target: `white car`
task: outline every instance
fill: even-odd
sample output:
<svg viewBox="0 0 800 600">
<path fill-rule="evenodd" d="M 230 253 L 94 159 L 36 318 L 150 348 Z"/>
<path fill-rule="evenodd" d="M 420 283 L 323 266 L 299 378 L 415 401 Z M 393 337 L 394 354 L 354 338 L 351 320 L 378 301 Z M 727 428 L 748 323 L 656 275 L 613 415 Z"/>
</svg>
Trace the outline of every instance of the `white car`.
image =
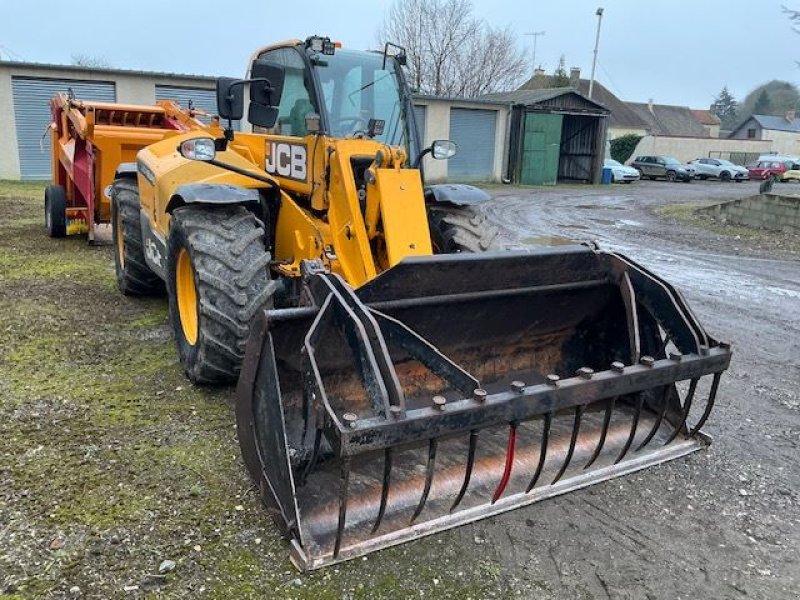
<svg viewBox="0 0 800 600">
<path fill-rule="evenodd" d="M 639 171 L 631 167 L 624 165 L 613 159 L 604 159 L 604 168 L 610 168 L 612 172 L 612 179 L 614 183 L 624 182 L 629 184 L 634 181 L 638 181 L 640 177 Z"/>
<path fill-rule="evenodd" d="M 749 180 L 750 176 L 747 168 L 735 164 L 727 160 L 710 158 L 699 158 L 688 163 L 695 168 L 697 178 L 704 180 L 711 178 L 716 178 L 722 181 L 728 181 L 733 180 L 739 182 Z"/>
</svg>

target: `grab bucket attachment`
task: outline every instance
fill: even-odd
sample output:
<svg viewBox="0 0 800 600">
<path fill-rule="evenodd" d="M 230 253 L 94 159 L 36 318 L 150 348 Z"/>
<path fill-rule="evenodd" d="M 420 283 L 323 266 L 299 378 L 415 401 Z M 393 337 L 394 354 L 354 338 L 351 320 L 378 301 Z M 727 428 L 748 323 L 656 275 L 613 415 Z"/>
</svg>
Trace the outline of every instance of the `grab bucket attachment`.
<svg viewBox="0 0 800 600">
<path fill-rule="evenodd" d="M 462 254 L 407 259 L 355 291 L 336 275 L 308 268 L 304 282 L 311 306 L 263 311 L 251 335 L 237 393 L 238 434 L 246 464 L 273 516 L 290 542 L 292 561 L 301 570 L 313 569 L 509 510 L 682 456 L 710 442 L 700 430 L 712 411 L 721 375 L 732 358 L 729 346 L 709 338 L 674 287 L 623 256 L 579 246 L 563 246 L 530 253 Z"/>
</svg>

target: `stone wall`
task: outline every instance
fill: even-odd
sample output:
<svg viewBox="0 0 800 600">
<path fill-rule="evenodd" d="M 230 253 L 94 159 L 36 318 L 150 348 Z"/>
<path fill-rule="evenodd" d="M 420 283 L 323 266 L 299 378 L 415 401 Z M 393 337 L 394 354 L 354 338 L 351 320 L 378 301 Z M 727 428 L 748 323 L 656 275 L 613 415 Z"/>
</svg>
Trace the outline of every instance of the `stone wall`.
<svg viewBox="0 0 800 600">
<path fill-rule="evenodd" d="M 683 162 L 687 162 L 694 159 L 730 153 L 757 154 L 765 154 L 776 149 L 772 140 L 751 140 L 708 138 L 673 136 L 657 136 L 647 135 L 640 141 L 631 157 L 632 161 L 636 156 L 647 155 L 663 155 L 672 156 Z"/>
<path fill-rule="evenodd" d="M 699 212 L 707 213 L 729 223 L 792 233 L 800 233 L 800 196 L 783 195 L 770 193 L 753 196 L 704 208 Z"/>
</svg>

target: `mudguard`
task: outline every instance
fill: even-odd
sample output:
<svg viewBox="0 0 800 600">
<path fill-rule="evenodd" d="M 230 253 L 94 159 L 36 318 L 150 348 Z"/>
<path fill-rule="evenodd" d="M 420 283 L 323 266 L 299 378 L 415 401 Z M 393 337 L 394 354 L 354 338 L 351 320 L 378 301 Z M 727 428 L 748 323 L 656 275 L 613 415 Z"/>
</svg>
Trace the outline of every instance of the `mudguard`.
<svg viewBox="0 0 800 600">
<path fill-rule="evenodd" d="M 457 206 L 471 206 L 482 204 L 492 198 L 484 191 L 474 186 L 463 184 L 436 184 L 425 187 L 425 198 L 427 203 L 446 204 Z"/>
</svg>

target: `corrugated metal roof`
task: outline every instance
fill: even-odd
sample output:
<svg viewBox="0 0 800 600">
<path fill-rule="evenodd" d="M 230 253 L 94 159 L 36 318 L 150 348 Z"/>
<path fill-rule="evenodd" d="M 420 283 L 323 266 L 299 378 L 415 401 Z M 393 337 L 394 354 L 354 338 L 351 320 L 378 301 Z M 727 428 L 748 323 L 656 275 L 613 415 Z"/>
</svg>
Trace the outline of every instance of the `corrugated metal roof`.
<svg viewBox="0 0 800 600">
<path fill-rule="evenodd" d="M 591 100 L 575 89 L 570 87 L 562 88 L 532 89 L 521 89 L 513 91 L 489 94 L 481 97 L 493 100 L 507 102 L 517 104 L 523 104 L 527 106 L 546 103 L 550 101 L 564 96 L 571 95 L 576 98 L 583 104 L 592 106 L 604 112 L 608 112 L 608 109 L 597 101 Z"/>
<path fill-rule="evenodd" d="M 163 72 L 113 68 L 102 68 L 86 67 L 74 65 L 64 65 L 14 61 L 6 61 L 0 60 L 0 67 L 41 70 L 46 71 L 70 71 L 76 73 L 77 77 L 95 74 L 100 75 L 111 75 L 115 74 L 124 75 L 173 78 L 213 82 L 216 80 L 216 76 Z"/>
<path fill-rule="evenodd" d="M 454 103 L 477 104 L 481 104 L 500 105 L 507 106 L 510 102 L 490 99 L 486 96 L 482 96 L 477 98 L 471 98 L 433 95 L 423 94 L 412 94 L 412 99 L 424 101 L 426 100 L 435 101 L 442 101 Z"/>
</svg>

